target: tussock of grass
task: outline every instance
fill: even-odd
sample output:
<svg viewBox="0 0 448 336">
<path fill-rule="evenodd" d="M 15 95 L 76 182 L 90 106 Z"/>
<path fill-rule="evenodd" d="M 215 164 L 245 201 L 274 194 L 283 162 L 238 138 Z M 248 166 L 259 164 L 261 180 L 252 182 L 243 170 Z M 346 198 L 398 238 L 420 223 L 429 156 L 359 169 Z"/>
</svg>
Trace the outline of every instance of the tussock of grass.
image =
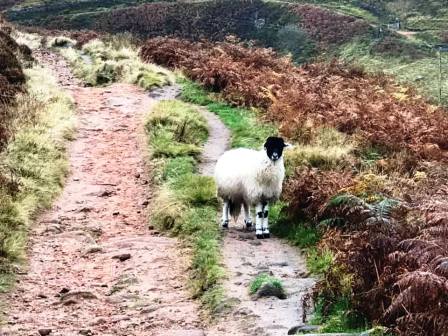
<svg viewBox="0 0 448 336">
<path fill-rule="evenodd" d="M 15 135 L 1 155 L 0 178 L 13 176 L 9 183 L 17 187 L 12 189 L 0 184 L 0 259 L 1 267 L 4 271 L 10 263 L 18 261 L 22 258 L 25 246 L 27 230 L 32 220 L 38 211 L 51 205 L 54 198 L 62 189 L 63 181 L 68 169 L 67 157 L 65 151 L 66 139 L 71 138 L 74 130 L 73 103 L 70 97 L 58 90 L 54 78 L 48 76 L 48 71 L 43 68 L 36 67 L 27 71 L 28 81 L 28 96 L 19 100 L 20 113 L 29 113 L 36 116 L 31 121 L 22 124 L 17 129 Z M 37 101 L 40 104 L 20 104 L 26 100 Z M 4 279 L 0 279 L 0 283 L 5 283 Z M 26 107 L 34 109 L 27 111 Z"/>
<path fill-rule="evenodd" d="M 159 160 L 158 171 L 154 173 L 162 177 L 161 181 L 162 185 L 154 202 L 155 206 L 150 221 L 158 228 L 181 238 L 192 249 L 191 280 L 190 285 L 194 297 L 200 298 L 201 302 L 212 312 L 223 304 L 224 294 L 220 282 L 224 274 L 220 261 L 220 232 L 216 221 L 217 205 L 215 186 L 212 178 L 195 174 L 196 162 L 195 158 L 201 151 L 201 147 L 208 137 L 207 123 L 196 109 L 189 105 L 178 101 L 162 101 L 156 106 L 148 117 L 145 126 L 149 139 L 150 149 L 153 159 Z M 194 151 L 184 150 L 193 147 Z"/>
<path fill-rule="evenodd" d="M 201 150 L 199 145 L 204 142 L 208 135 L 208 131 L 205 119 L 190 105 L 174 100 L 169 101 L 162 101 L 155 107 L 149 116 L 146 123 L 146 128 L 150 138 L 153 157 L 167 157 L 194 156 L 200 154 Z"/>
<path fill-rule="evenodd" d="M 50 41 L 50 46 L 57 48 L 60 52 L 70 63 L 76 75 L 86 81 L 86 83 L 92 86 L 98 86 L 110 84 L 116 82 L 124 82 L 137 85 L 147 90 L 155 87 L 159 87 L 173 82 L 172 76 L 167 70 L 152 64 L 143 63 L 138 56 L 138 48 L 124 37 L 116 36 L 118 37 L 110 37 L 103 40 L 95 39 L 84 45 L 81 50 L 74 49 L 72 43 L 61 44 L 63 43 L 58 41 L 68 41 L 71 39 L 58 37 Z"/>
<path fill-rule="evenodd" d="M 274 287 L 284 291 L 283 284 L 280 280 L 274 277 L 273 277 L 266 273 L 263 273 L 258 275 L 251 281 L 249 290 L 250 294 L 254 294 L 257 293 L 260 288 L 266 284 L 270 284 Z"/>
<path fill-rule="evenodd" d="M 176 179 L 172 181 L 171 186 L 179 195 L 180 198 L 186 203 L 193 205 L 217 205 L 216 193 L 216 189 L 214 181 L 212 177 L 193 174 L 186 174 L 181 177 L 183 178 Z"/>
<path fill-rule="evenodd" d="M 178 200 L 176 196 L 173 191 L 166 186 L 159 189 L 158 194 L 154 201 L 155 206 L 151 216 L 151 221 L 158 229 L 166 231 L 173 229 L 175 227 L 179 227 L 185 218 L 185 214 L 187 207 L 182 201 Z"/>
</svg>

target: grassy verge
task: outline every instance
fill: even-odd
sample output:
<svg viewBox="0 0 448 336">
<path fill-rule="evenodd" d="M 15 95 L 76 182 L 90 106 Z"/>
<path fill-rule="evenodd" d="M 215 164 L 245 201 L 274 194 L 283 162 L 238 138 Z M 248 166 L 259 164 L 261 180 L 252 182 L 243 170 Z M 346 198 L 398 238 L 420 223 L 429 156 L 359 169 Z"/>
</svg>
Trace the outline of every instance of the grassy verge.
<svg viewBox="0 0 448 336">
<path fill-rule="evenodd" d="M 224 297 L 220 281 L 224 275 L 224 271 L 220 265 L 220 245 L 221 235 L 216 221 L 217 205 L 214 181 L 211 177 L 202 176 L 196 173 L 197 157 L 201 151 L 201 147 L 207 139 L 208 133 L 206 121 L 195 108 L 188 104 L 173 100 L 160 102 L 149 115 L 146 122 L 146 130 L 149 138 L 150 152 L 156 166 L 155 176 L 160 185 L 158 196 L 154 202 L 157 206 L 151 216 L 151 223 L 160 230 L 168 231 L 174 236 L 180 237 L 192 251 L 192 265 L 191 287 L 194 296 L 200 299 L 204 306 L 213 312 L 221 305 Z"/>
<path fill-rule="evenodd" d="M 55 37 L 48 42 L 48 46 L 56 49 L 68 60 L 76 76 L 83 79 L 88 85 L 95 86 L 107 85 L 116 82 L 123 82 L 137 85 L 146 90 L 171 83 L 173 79 L 168 71 L 152 64 L 143 63 L 138 56 L 138 49 L 133 43 L 133 38 L 129 35 L 124 34 L 106 38 L 102 40 L 96 39 L 84 45 L 80 50 L 74 47 L 77 42 L 65 37 Z"/>
<path fill-rule="evenodd" d="M 68 168 L 68 161 L 66 155 L 66 142 L 72 137 L 74 130 L 73 102 L 70 97 L 58 89 L 56 82 L 48 73 L 46 69 L 37 66 L 31 69 L 26 70 L 28 93 L 18 99 L 17 113 L 23 115 L 32 115 L 33 117 L 17 127 L 15 135 L 6 148 L 0 155 L 0 266 L 0 291 L 6 290 L 12 278 L 11 266 L 22 259 L 25 246 L 28 228 L 38 212 L 43 209 L 50 206 L 54 198 L 60 193 Z"/>
</svg>

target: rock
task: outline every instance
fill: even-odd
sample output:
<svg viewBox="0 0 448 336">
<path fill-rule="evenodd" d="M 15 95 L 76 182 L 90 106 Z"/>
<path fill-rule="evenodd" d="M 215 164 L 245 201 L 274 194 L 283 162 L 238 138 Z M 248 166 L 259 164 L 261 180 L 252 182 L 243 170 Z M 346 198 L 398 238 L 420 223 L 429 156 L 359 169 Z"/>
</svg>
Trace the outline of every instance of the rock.
<svg viewBox="0 0 448 336">
<path fill-rule="evenodd" d="M 155 306 L 149 306 L 151 307 L 146 307 L 142 309 L 141 309 L 140 313 L 143 314 L 148 314 L 153 312 L 157 310 L 159 308 Z"/>
<path fill-rule="evenodd" d="M 148 230 L 154 230 L 154 226 L 153 225 L 149 225 L 148 228 Z"/>
<path fill-rule="evenodd" d="M 267 284 L 262 285 L 256 294 L 257 298 L 266 297 L 276 297 L 283 300 L 287 298 L 286 294 L 283 288 L 281 288 L 277 287 L 270 283 L 265 283 Z"/>
<path fill-rule="evenodd" d="M 90 336 L 94 334 L 93 333 L 90 329 L 81 329 L 79 332 L 80 335 Z"/>
<path fill-rule="evenodd" d="M 45 299 L 49 297 L 47 295 L 43 293 L 40 293 L 37 295 L 38 298 Z"/>
<path fill-rule="evenodd" d="M 99 317 L 89 324 L 91 326 L 101 325 L 102 324 L 107 323 L 107 319 L 103 317 Z"/>
<path fill-rule="evenodd" d="M 99 198 L 100 197 L 102 198 L 106 197 L 109 197 L 116 194 L 116 192 L 112 190 L 105 190 L 97 194 Z"/>
<path fill-rule="evenodd" d="M 291 335 L 295 335 L 300 332 L 305 333 L 316 331 L 319 329 L 319 326 L 311 325 L 302 325 L 300 326 L 295 326 L 289 329 L 288 333 L 286 334 Z"/>
<path fill-rule="evenodd" d="M 102 252 L 102 250 L 103 250 L 101 246 L 97 245 L 92 245 L 88 247 L 87 247 L 84 252 L 84 254 L 89 254 L 93 253 Z"/>
<path fill-rule="evenodd" d="M 142 202 L 142 206 L 144 206 L 144 207 L 148 206 L 149 202 L 149 201 L 146 200 Z"/>
<path fill-rule="evenodd" d="M 59 291 L 60 296 L 61 295 L 65 294 L 71 291 L 70 290 L 70 289 L 65 287 L 63 288 Z"/>
<path fill-rule="evenodd" d="M 117 216 L 121 213 L 119 211 L 115 211 L 114 213 L 113 211 L 113 216 Z"/>
<path fill-rule="evenodd" d="M 52 329 L 44 328 L 43 329 L 39 329 L 38 331 L 39 335 L 44 336 L 50 335 L 52 331 Z"/>
<path fill-rule="evenodd" d="M 81 299 L 86 299 L 90 300 L 91 299 L 97 299 L 96 295 L 89 291 L 73 291 L 75 292 L 71 292 L 64 294 L 62 294 L 60 298 L 61 303 L 65 305 L 76 304 Z"/>
<path fill-rule="evenodd" d="M 129 253 L 124 253 L 122 254 L 116 255 L 111 258 L 113 259 L 117 259 L 121 261 L 122 262 L 123 262 L 131 258 L 131 254 Z"/>
<path fill-rule="evenodd" d="M 87 207 L 83 207 L 77 210 L 77 212 L 81 212 L 86 213 L 90 212 L 94 210 L 94 208 L 89 206 L 85 206 Z"/>
<path fill-rule="evenodd" d="M 301 271 L 300 273 L 299 271 L 299 276 L 303 278 L 307 278 L 309 277 L 309 273 L 306 271 Z"/>
</svg>

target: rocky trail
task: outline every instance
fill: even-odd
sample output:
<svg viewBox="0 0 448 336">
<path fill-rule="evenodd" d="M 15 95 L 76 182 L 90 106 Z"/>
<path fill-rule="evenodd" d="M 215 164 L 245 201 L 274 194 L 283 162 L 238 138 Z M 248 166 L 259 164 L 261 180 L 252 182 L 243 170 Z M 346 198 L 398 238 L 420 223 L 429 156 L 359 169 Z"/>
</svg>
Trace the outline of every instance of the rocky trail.
<svg viewBox="0 0 448 336">
<path fill-rule="evenodd" d="M 73 335 L 203 335 L 197 302 L 191 300 L 186 286 L 188 261 L 182 254 L 175 239 L 162 236 L 156 231 L 148 229 L 147 208 L 152 194 L 145 165 L 142 118 L 154 102 L 145 92 L 131 85 L 118 84 L 105 88 L 84 88 L 71 74 L 64 60 L 54 54 L 41 52 L 38 56 L 41 63 L 52 69 L 60 84 L 72 94 L 76 102 L 79 121 L 77 138 L 70 147 L 71 174 L 68 179 L 63 193 L 51 209 L 40 218 L 30 233 L 27 269 L 19 276 L 17 288 L 6 298 L 8 315 L 0 334 L 17 336 L 46 335 L 68 336 Z M 170 90 L 158 98 L 174 98 Z"/>
<path fill-rule="evenodd" d="M 214 321 L 212 326 L 206 326 L 202 320 L 198 303 L 190 298 L 187 286 L 188 259 L 176 239 L 161 235 L 148 224 L 147 214 L 151 205 L 151 184 L 145 160 L 145 140 L 143 130 L 143 118 L 157 100 L 175 98 L 179 93 L 179 87 L 173 86 L 152 91 L 149 95 L 135 86 L 124 84 L 115 84 L 105 88 L 87 88 L 72 75 L 65 61 L 58 55 L 42 50 L 35 54 L 40 62 L 51 70 L 62 87 L 71 93 L 76 103 L 78 119 L 78 132 L 69 149 L 71 172 L 67 179 L 64 191 L 52 208 L 41 216 L 30 232 L 27 266 L 19 273 L 17 287 L 1 299 L 6 302 L 4 323 L 0 328 L 0 335 L 11 336 L 55 335 L 60 336 L 83 335 L 119 336 L 132 335 L 190 336 L 203 335 L 286 335 L 291 328 L 302 324 L 302 297 L 313 284 L 313 280 L 307 277 L 304 261 L 298 251 L 278 239 L 256 240 L 254 233 L 244 231 L 242 223 L 236 223 L 224 234 L 223 261 L 228 272 L 224 287 L 232 308 Z M 199 170 L 203 175 L 211 175 L 217 159 L 229 146 L 230 133 L 217 116 L 200 108 L 209 125 L 210 136 L 205 146 Z M 271 273 L 283 281 L 288 297 L 284 300 L 273 298 L 251 298 L 248 291 L 250 282 L 258 273 Z"/>
</svg>

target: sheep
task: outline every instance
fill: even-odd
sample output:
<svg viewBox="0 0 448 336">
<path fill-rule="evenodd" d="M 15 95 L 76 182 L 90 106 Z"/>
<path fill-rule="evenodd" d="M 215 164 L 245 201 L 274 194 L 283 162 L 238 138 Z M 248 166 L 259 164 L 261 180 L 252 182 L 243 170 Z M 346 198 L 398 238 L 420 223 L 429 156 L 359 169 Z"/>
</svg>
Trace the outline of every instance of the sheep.
<svg viewBox="0 0 448 336">
<path fill-rule="evenodd" d="M 236 221 L 241 211 L 243 205 L 245 217 L 244 221 L 247 229 L 252 229 L 251 206 L 255 206 L 256 216 L 256 236 L 258 239 L 269 238 L 270 234 L 268 224 L 268 213 L 269 203 L 277 200 L 281 194 L 285 171 L 282 154 L 284 148 L 289 146 L 282 138 L 276 137 L 268 137 L 264 145 L 264 149 L 258 151 L 245 148 L 240 148 L 227 151 L 219 158 L 215 167 L 214 177 L 216 182 L 218 196 L 223 199 L 222 227 L 227 230 L 229 223 L 229 213 Z"/>
</svg>

